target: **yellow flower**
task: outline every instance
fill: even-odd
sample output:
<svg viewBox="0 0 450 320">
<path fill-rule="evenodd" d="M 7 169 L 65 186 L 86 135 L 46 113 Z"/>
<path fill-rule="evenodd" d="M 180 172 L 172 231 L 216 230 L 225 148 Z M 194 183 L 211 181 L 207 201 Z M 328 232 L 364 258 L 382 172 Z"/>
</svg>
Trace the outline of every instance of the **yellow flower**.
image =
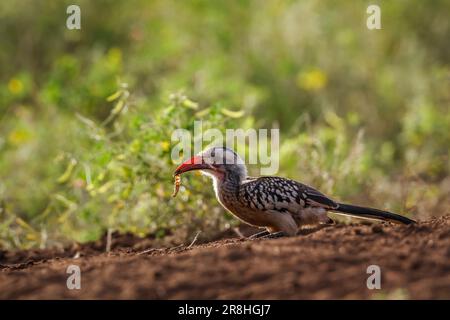
<svg viewBox="0 0 450 320">
<path fill-rule="evenodd" d="M 21 129 L 17 129 L 9 133 L 8 137 L 8 141 L 11 145 L 16 146 L 18 146 L 27 142 L 30 140 L 31 136 L 30 132 L 26 131 L 28 130 Z"/>
<path fill-rule="evenodd" d="M 170 143 L 166 141 L 164 141 L 160 143 L 160 145 L 163 151 L 167 152 L 170 148 Z"/>
<path fill-rule="evenodd" d="M 309 71 L 299 73 L 297 77 L 297 84 L 300 88 L 305 90 L 308 91 L 317 91 L 321 89 L 326 86 L 327 82 L 327 76 L 325 73 L 318 69 L 314 69 Z"/>
<path fill-rule="evenodd" d="M 12 78 L 8 83 L 8 87 L 9 91 L 13 94 L 18 94 L 22 93 L 24 87 L 22 81 L 16 78 Z"/>
</svg>

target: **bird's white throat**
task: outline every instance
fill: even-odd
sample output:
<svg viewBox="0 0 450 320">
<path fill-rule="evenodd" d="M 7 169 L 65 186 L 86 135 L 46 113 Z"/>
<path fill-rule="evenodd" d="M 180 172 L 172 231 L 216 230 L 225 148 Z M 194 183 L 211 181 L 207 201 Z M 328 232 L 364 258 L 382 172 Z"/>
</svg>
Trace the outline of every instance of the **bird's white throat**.
<svg viewBox="0 0 450 320">
<path fill-rule="evenodd" d="M 218 199 L 220 198 L 219 195 L 220 184 L 222 180 L 223 179 L 219 179 L 212 171 L 208 170 L 201 170 L 201 173 L 206 176 L 212 179 L 212 181 L 214 189 L 215 194 Z"/>
</svg>

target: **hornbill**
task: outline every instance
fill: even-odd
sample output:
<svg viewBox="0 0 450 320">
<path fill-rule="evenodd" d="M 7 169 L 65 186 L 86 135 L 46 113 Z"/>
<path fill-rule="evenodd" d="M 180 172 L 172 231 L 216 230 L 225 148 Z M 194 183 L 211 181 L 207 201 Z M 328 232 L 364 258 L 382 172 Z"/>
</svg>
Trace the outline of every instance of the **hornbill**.
<svg viewBox="0 0 450 320">
<path fill-rule="evenodd" d="M 372 208 L 340 203 L 335 201 L 313 188 L 309 186 L 293 180 L 274 176 L 264 176 L 255 178 L 247 176 L 247 169 L 241 157 L 231 149 L 223 147 L 212 147 L 184 162 L 176 168 L 174 175 L 178 178 L 183 173 L 194 170 L 199 170 L 212 178 L 216 196 L 221 205 L 239 219 L 246 223 L 254 226 L 267 228 L 266 230 L 255 235 L 253 237 L 265 237 L 294 236 L 302 226 L 311 225 L 331 224 L 334 222 L 327 215 L 328 211 L 360 218 L 389 221 L 404 224 L 416 223 L 415 221 L 398 214 Z"/>
</svg>

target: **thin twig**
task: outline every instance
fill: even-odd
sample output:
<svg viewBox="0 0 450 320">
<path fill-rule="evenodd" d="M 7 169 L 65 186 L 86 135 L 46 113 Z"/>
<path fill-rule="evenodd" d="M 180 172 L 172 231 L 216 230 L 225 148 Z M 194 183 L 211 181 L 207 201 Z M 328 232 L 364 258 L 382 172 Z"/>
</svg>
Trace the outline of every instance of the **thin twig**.
<svg viewBox="0 0 450 320">
<path fill-rule="evenodd" d="M 161 249 L 151 248 L 146 250 L 136 253 L 138 254 L 135 255 L 140 255 L 148 253 L 154 251 L 159 250 Z"/>
<path fill-rule="evenodd" d="M 152 252 L 159 251 L 165 251 L 169 252 L 180 248 L 184 246 L 184 243 L 183 243 L 179 245 L 174 247 L 166 248 L 152 248 L 144 250 L 140 252 L 136 253 L 136 255 L 140 255 Z"/>
<path fill-rule="evenodd" d="M 169 252 L 172 251 L 176 251 L 178 249 L 182 248 L 184 245 L 184 243 L 183 243 L 179 245 L 174 247 L 170 247 L 168 250 Z"/>
<path fill-rule="evenodd" d="M 112 234 L 113 230 L 112 228 L 108 228 L 107 234 L 106 245 L 106 252 L 110 252 L 111 248 L 112 240 Z"/>
<path fill-rule="evenodd" d="M 237 227 L 233 228 L 233 231 L 241 238 L 245 238 L 245 237 L 239 229 L 240 228 Z"/>
<path fill-rule="evenodd" d="M 194 244 L 197 240 L 198 237 L 201 232 L 202 231 L 198 231 L 190 245 L 186 248 L 189 249 L 194 245 Z"/>
</svg>

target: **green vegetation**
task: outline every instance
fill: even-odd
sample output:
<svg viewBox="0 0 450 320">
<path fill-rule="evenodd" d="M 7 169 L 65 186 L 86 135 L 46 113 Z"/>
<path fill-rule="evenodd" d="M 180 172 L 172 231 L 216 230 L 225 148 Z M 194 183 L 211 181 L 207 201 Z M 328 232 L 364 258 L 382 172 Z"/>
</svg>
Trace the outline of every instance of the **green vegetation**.
<svg viewBox="0 0 450 320">
<path fill-rule="evenodd" d="M 203 177 L 183 177 L 185 188 L 176 200 L 171 199 L 173 163 L 170 158 L 171 134 L 175 128 L 192 129 L 194 120 L 202 119 L 207 128 L 281 128 L 280 175 L 300 180 L 342 199 L 395 210 L 417 218 L 448 213 L 450 190 L 450 89 L 449 1 L 377 1 L 382 8 L 382 30 L 370 31 L 365 27 L 367 2 L 310 0 L 304 1 L 205 1 L 145 0 L 127 1 L 76 1 L 81 8 L 82 30 L 68 30 L 65 26 L 67 1 L 20 0 L 0 2 L 0 247 L 17 248 L 55 245 L 68 240 L 86 241 L 96 239 L 107 229 L 164 235 L 172 229 L 187 237 L 202 229 L 205 237 L 235 223 L 217 204 Z"/>
</svg>

